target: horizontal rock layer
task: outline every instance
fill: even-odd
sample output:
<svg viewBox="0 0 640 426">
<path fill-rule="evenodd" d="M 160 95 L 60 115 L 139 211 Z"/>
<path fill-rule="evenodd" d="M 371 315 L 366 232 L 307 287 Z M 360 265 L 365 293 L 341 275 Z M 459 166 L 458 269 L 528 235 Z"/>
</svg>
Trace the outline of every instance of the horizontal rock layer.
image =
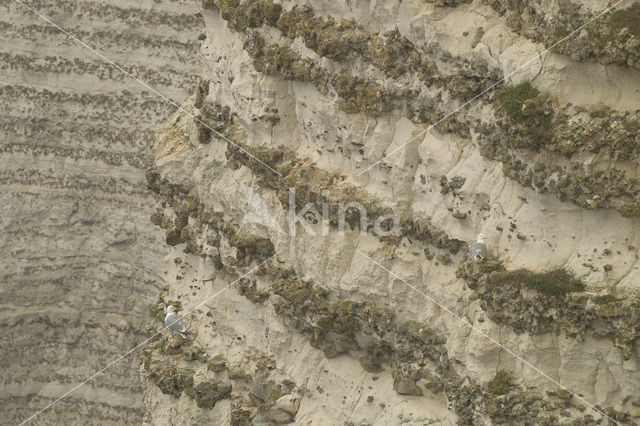
<svg viewBox="0 0 640 426">
<path fill-rule="evenodd" d="M 0 241 L 1 322 L 3 330 L 0 404 L 3 408 L 3 424 L 19 424 L 144 340 L 142 325 L 150 304 L 164 282 L 158 267 L 166 249 L 148 219 L 153 200 L 141 182 L 152 159 L 150 148 L 155 135 L 155 127 L 176 109 L 15 1 L 0 1 L 0 169 L 2 237 Z M 200 69 L 198 51 L 202 19 L 196 16 L 198 4 L 184 1 L 165 3 L 146 1 L 129 4 L 117 0 L 105 2 L 64 0 L 24 2 L 177 103 L 195 90 Z M 132 354 L 33 419 L 34 424 L 139 424 L 142 420 L 142 395 L 138 371 L 138 354 Z"/>
<path fill-rule="evenodd" d="M 529 59 L 531 42 L 510 32 L 505 17 L 482 5 L 383 2 L 367 8 L 340 2 L 307 4 L 225 0 L 204 2 L 207 39 L 203 45 L 206 67 L 196 95 L 182 104 L 189 113 L 174 114 L 157 138 L 155 167 L 147 173 L 148 186 L 158 195 L 151 221 L 164 230 L 171 253 L 164 261 L 168 287 L 153 307 L 152 332 L 161 328 L 162 311 L 169 304 L 180 305 L 192 335 L 185 344 L 202 348 L 202 359 L 189 358 L 190 350 L 169 351 L 163 342 L 149 350 L 150 365 L 142 368 L 148 423 L 158 423 L 162 413 L 178 412 L 176 419 L 238 424 L 267 411 L 245 387 L 247 383 L 204 369 L 222 351 L 228 369 L 243 368 L 248 383 L 255 383 L 260 358 L 273 358 L 272 381 L 290 380 L 302 389 L 294 416 L 281 421 L 379 424 L 441 422 L 445 424 L 539 424 L 543 422 L 607 424 L 606 416 L 633 425 L 638 419 L 637 298 L 638 263 L 637 172 L 628 159 L 637 155 L 636 132 L 638 101 L 609 98 L 600 103 L 595 91 L 564 96 L 565 82 L 570 85 L 592 72 L 590 63 L 576 63 L 556 54 L 546 57 L 544 66 L 500 86 L 423 134 L 427 127 Z M 545 294 L 519 287 L 519 270 L 544 273 L 563 266 L 581 284 L 565 300 L 561 294 L 544 306 Z M 204 408 L 177 372 L 193 370 L 193 383 L 230 380 L 231 397 Z M 464 259 L 478 232 L 486 233 L 492 264 L 502 268 L 471 273 Z M 392 211 L 386 201 L 398 209 L 398 234 L 375 233 L 374 222 Z M 353 210 L 344 214 L 345 232 L 340 232 L 340 204 L 360 203 L 365 221 Z M 617 83 L 631 92 L 638 90 L 637 77 L 630 75 Z M 472 38 L 462 32 L 478 19 L 484 28 Z M 509 288 L 495 288 L 500 273 L 508 275 Z M 551 137 L 541 139 L 545 122 L 555 123 Z M 484 73 L 455 72 L 482 63 Z M 185 383 L 178 394 L 166 383 Z M 600 75 L 593 86 L 609 84 Z M 533 91 L 519 84 L 533 80 Z"/>
</svg>

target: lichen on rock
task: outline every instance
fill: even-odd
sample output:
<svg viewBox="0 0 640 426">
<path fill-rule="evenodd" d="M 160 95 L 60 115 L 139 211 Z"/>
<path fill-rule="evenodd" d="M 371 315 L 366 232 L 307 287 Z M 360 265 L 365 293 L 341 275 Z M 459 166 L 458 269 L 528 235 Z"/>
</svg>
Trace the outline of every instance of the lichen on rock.
<svg viewBox="0 0 640 426">
<path fill-rule="evenodd" d="M 193 397 L 196 402 L 197 406 L 201 408 L 210 409 L 214 407 L 217 401 L 227 399 L 231 396 L 231 385 L 228 383 L 224 383 L 214 380 L 207 380 L 199 383 L 192 388 Z"/>
<path fill-rule="evenodd" d="M 558 269 L 537 273 L 525 270 L 506 271 L 500 264 L 478 264 L 471 261 L 459 264 L 458 275 L 466 279 L 471 289 L 475 291 L 481 301 L 481 305 L 491 319 L 497 323 L 509 325 L 518 333 L 526 333 L 538 334 L 550 331 L 564 331 L 567 335 L 581 338 L 589 327 L 597 327 L 600 335 L 608 335 L 622 352 L 624 359 L 630 359 L 635 341 L 640 335 L 638 328 L 640 321 L 640 304 L 632 298 L 628 299 L 614 299 L 605 304 L 599 303 L 603 300 L 597 296 L 593 297 L 584 293 L 584 284 L 562 269 Z"/>
<path fill-rule="evenodd" d="M 537 42 L 542 43 L 555 52 L 566 55 L 576 61 L 595 61 L 605 64 L 615 64 L 640 69 L 640 36 L 637 29 L 640 25 L 640 5 L 634 3 L 628 7 L 608 12 L 603 16 L 569 0 L 560 1 L 555 12 L 551 13 L 538 1 L 513 2 L 502 0 L 484 0 L 484 4 L 489 4 L 493 9 L 506 16 L 508 25 L 516 32 Z M 579 29 L 579 33 L 569 37 Z"/>
</svg>

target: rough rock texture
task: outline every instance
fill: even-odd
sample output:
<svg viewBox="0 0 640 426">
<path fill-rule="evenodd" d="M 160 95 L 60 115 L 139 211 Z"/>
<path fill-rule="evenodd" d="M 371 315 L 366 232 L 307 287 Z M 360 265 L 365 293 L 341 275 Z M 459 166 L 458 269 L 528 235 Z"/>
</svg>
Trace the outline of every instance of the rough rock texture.
<svg viewBox="0 0 640 426">
<path fill-rule="evenodd" d="M 164 230 L 170 250 L 164 265 L 167 287 L 153 306 L 147 332 L 161 331 L 163 307 L 180 302 L 191 337 L 183 342 L 165 333 L 147 348 L 141 370 L 145 389 L 146 423 L 161 424 L 165 415 L 179 423 L 250 424 L 279 423 L 318 424 L 608 424 L 605 415 L 624 424 L 637 424 L 640 416 L 638 338 L 640 220 L 638 206 L 637 133 L 640 79 L 636 69 L 574 61 L 559 54 L 549 54 L 424 134 L 423 130 L 532 58 L 542 48 L 525 37 L 514 36 L 505 17 L 478 2 L 283 2 L 264 0 L 208 0 L 203 3 L 207 37 L 202 49 L 206 64 L 199 87 L 182 106 L 206 125 L 181 112 L 171 117 L 158 134 L 154 167 L 147 172 L 147 185 L 157 196 L 152 222 Z M 464 262 L 469 245 L 480 231 L 486 235 L 492 261 L 480 266 Z M 372 168 L 368 167 L 412 138 L 416 139 Z M 553 380 L 511 355 L 510 350 L 537 367 Z M 358 202 L 362 211 L 343 208 L 348 202 Z M 569 287 L 558 287 L 560 275 Z"/>
<path fill-rule="evenodd" d="M 380 37 L 352 21 L 318 17 L 312 8 L 295 6 L 285 11 L 272 2 L 253 0 L 221 2 L 220 16 L 236 31 L 248 34 L 243 48 L 252 56 L 255 69 L 266 74 L 313 84 L 319 93 L 339 97 L 338 108 L 352 115 L 361 111 L 370 116 L 387 115 L 392 108 L 402 111 L 415 123 L 435 123 L 436 130 L 456 133 L 465 138 L 475 137 L 484 157 L 502 162 L 506 174 L 520 183 L 540 191 L 548 191 L 585 208 L 615 208 L 626 216 L 640 215 L 640 183 L 630 165 L 636 162 L 640 123 L 637 113 L 617 111 L 602 105 L 594 105 L 587 109 L 557 102 L 525 80 L 521 84 L 503 87 L 495 66 L 476 56 L 453 56 L 431 40 L 421 49 L 397 31 L 387 31 Z M 253 29 L 266 25 L 279 29 L 282 36 L 301 41 L 320 56 L 348 64 L 360 59 L 383 73 L 388 87 L 370 78 L 354 77 L 347 72 L 335 72 L 293 48 L 276 41 L 271 41 Z M 459 101 L 469 101 L 481 96 L 485 88 L 498 86 L 498 95 L 486 95 L 471 108 L 476 114 L 463 119 L 448 115 L 463 106 Z M 553 153 L 568 157 L 571 161 L 553 160 Z M 279 119 L 277 113 L 262 116 L 268 120 Z M 395 89 L 398 78 L 404 83 L 401 90 Z M 522 87 L 529 87 L 528 93 L 515 93 Z M 483 33 L 470 46 L 476 48 Z M 505 115 L 505 96 L 508 109 Z"/>
<path fill-rule="evenodd" d="M 519 34 L 530 38 L 559 53 L 570 56 L 573 61 L 595 61 L 605 64 L 615 64 L 640 69 L 640 3 L 635 1 L 617 2 L 609 5 L 599 2 L 592 5 L 566 0 L 561 0 L 551 9 L 541 1 L 484 0 L 484 3 L 489 5 L 505 17 L 509 27 Z M 614 5 L 615 9 L 594 20 L 606 7 Z M 574 31 L 577 36 L 568 38 Z M 590 21 L 594 21 L 589 25 L 585 25 Z M 559 42 L 566 37 L 565 41 Z"/>
<path fill-rule="evenodd" d="M 14 1 L 2 0 L 0 4 L 0 257 L 1 346 L 0 357 L 2 424 L 18 424 L 143 340 L 143 320 L 163 283 L 159 263 L 167 248 L 149 219 L 153 201 L 143 184 L 144 172 L 151 163 L 155 127 L 176 110 Z M 200 69 L 198 37 L 204 21 L 196 16 L 200 6 L 192 1 L 158 2 L 147 0 L 137 2 L 65 0 L 47 1 L 36 0 L 24 2 L 178 103 L 195 90 Z M 35 424 L 139 424 L 142 420 L 142 400 L 136 352 L 34 419 Z"/>
<path fill-rule="evenodd" d="M 608 336 L 612 338 L 614 345 L 621 349 L 625 360 L 631 359 L 634 343 L 640 332 L 640 292 L 633 297 L 616 297 L 610 294 L 593 295 L 583 293 L 583 286 L 578 279 L 571 277 L 569 272 L 557 269 L 539 274 L 522 269 L 507 272 L 501 264 L 488 262 L 481 264 L 473 262 L 465 262 L 460 265 L 459 276 L 467 279 L 472 290 L 476 290 L 482 307 L 495 323 L 510 325 L 518 333 L 528 332 L 536 335 L 552 330 L 563 331 L 568 335 L 582 337 L 587 329 L 596 330 L 600 336 Z"/>
</svg>

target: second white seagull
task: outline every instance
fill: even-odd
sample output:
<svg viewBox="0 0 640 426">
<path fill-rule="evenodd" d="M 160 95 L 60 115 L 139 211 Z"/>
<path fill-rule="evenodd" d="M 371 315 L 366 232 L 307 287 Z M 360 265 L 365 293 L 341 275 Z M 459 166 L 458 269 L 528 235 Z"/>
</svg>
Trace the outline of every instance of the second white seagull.
<svg viewBox="0 0 640 426">
<path fill-rule="evenodd" d="M 471 258 L 476 261 L 483 261 L 487 256 L 487 249 L 484 238 L 486 238 L 484 234 L 479 234 L 477 237 L 477 242 L 471 247 L 470 254 Z"/>
<path fill-rule="evenodd" d="M 179 333 L 182 337 L 186 339 L 188 333 L 183 323 L 182 319 L 175 311 L 175 307 L 171 305 L 167 307 L 167 314 L 165 318 L 165 324 L 168 329 L 175 332 Z"/>
</svg>

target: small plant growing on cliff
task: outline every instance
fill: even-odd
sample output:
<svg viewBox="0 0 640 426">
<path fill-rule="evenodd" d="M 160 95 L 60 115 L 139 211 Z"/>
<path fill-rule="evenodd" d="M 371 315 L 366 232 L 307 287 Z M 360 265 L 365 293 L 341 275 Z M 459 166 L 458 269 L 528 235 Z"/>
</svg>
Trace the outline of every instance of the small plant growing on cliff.
<svg viewBox="0 0 640 426">
<path fill-rule="evenodd" d="M 481 266 L 481 271 L 486 274 L 489 274 L 496 271 L 503 271 L 506 269 L 505 268 L 501 261 L 497 261 L 495 262 L 488 262 Z"/>
<path fill-rule="evenodd" d="M 501 91 L 498 95 L 498 105 L 505 111 L 509 118 L 515 121 L 520 121 L 524 119 L 524 116 L 522 111 L 525 101 L 538 97 L 540 95 L 540 91 L 529 81 L 525 81 L 516 85 L 508 86 Z"/>
<path fill-rule="evenodd" d="M 537 290 L 538 292 L 550 295 L 563 295 L 572 292 L 577 292 L 585 290 L 585 284 L 570 271 L 561 267 L 545 272 L 532 274 L 524 277 L 523 282 L 529 288 Z"/>
<path fill-rule="evenodd" d="M 505 370 L 498 370 L 495 375 L 493 379 L 487 383 L 487 390 L 491 393 L 495 395 L 502 395 L 506 394 L 513 385 L 513 380 L 509 372 Z"/>
<path fill-rule="evenodd" d="M 608 294 L 604 295 L 602 295 L 594 297 L 593 300 L 595 304 L 601 305 L 619 301 L 620 299 L 619 299 L 612 295 Z"/>
<path fill-rule="evenodd" d="M 637 3 L 626 9 L 618 10 L 611 14 L 609 21 L 610 26 L 617 30 L 624 28 L 628 28 L 630 33 L 640 38 L 640 4 Z"/>
<path fill-rule="evenodd" d="M 556 268 L 549 271 L 537 273 L 522 269 L 511 271 L 505 271 L 499 270 L 490 275 L 487 282 L 491 285 L 509 285 L 516 286 L 523 285 L 540 293 L 555 296 L 561 296 L 571 292 L 576 292 L 583 291 L 585 287 L 584 283 L 571 272 L 564 268 Z"/>
</svg>

